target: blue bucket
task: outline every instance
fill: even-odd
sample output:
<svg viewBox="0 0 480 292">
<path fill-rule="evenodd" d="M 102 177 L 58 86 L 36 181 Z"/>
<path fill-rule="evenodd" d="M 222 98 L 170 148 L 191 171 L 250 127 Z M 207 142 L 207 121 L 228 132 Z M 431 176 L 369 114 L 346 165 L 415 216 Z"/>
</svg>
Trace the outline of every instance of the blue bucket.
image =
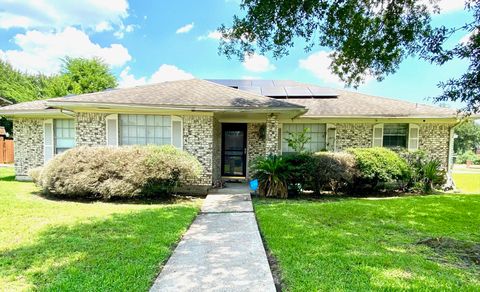
<svg viewBox="0 0 480 292">
<path fill-rule="evenodd" d="M 255 192 L 258 188 L 258 180 L 256 179 L 252 180 L 249 183 L 250 189 Z"/>
</svg>

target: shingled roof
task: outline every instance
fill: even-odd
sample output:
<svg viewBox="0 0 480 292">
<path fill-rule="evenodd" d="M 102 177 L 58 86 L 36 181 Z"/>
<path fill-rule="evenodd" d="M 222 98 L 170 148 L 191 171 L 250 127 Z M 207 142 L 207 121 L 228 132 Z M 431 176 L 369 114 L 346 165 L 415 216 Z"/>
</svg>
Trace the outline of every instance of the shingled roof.
<svg viewBox="0 0 480 292">
<path fill-rule="evenodd" d="M 152 84 L 134 87 L 109 90 L 95 93 L 78 95 L 51 99 L 48 100 L 48 105 L 51 106 L 70 104 L 107 104 L 136 106 L 152 106 L 182 108 L 215 109 L 267 109 L 296 109 L 300 110 L 304 108 L 303 106 L 290 103 L 286 101 L 274 99 L 257 94 L 244 91 L 240 91 L 232 88 L 205 80 L 195 79 L 190 79 Z"/>
</svg>

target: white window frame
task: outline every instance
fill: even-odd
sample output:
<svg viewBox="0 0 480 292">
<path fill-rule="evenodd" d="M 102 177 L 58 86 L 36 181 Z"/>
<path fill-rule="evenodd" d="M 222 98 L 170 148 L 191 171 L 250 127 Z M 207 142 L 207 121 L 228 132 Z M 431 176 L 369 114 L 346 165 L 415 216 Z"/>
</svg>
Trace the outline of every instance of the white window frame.
<svg viewBox="0 0 480 292">
<path fill-rule="evenodd" d="M 184 144 L 184 137 L 183 122 L 183 118 L 179 116 L 173 116 L 172 114 L 171 119 L 171 143 L 169 144 L 173 145 L 173 134 L 174 136 L 173 129 L 173 121 L 180 122 L 180 148 L 178 148 L 183 150 Z"/>
<path fill-rule="evenodd" d="M 107 146 L 118 147 L 119 145 L 119 121 L 118 114 L 110 114 L 105 118 L 106 122 L 105 121 L 106 133 L 106 142 Z M 108 121 L 110 120 L 115 120 L 116 126 L 116 143 L 111 145 L 109 143 L 109 132 Z"/>
</svg>

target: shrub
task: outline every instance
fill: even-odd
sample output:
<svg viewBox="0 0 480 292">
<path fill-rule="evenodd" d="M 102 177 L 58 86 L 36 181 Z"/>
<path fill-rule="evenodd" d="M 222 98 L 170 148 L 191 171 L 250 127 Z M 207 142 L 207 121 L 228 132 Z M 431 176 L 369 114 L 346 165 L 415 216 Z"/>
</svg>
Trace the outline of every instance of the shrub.
<svg viewBox="0 0 480 292">
<path fill-rule="evenodd" d="M 315 175 L 315 165 L 313 155 L 309 153 L 290 153 L 283 156 L 288 169 L 288 174 L 287 183 L 288 189 L 290 194 L 298 195 L 302 190 L 309 189 L 313 189 L 313 179 Z"/>
<path fill-rule="evenodd" d="M 479 156 L 472 151 L 470 150 L 469 150 L 457 156 L 456 163 L 460 164 L 464 164 L 468 162 L 466 161 L 470 161 L 474 164 L 480 164 L 480 156 Z"/>
<path fill-rule="evenodd" d="M 372 187 L 376 187 L 380 183 L 390 183 L 396 180 L 407 181 L 410 179 L 411 173 L 410 169 L 405 160 L 393 151 L 385 148 L 356 148 L 354 149 L 349 149 L 348 152 L 354 155 L 359 174 L 356 182 L 357 186 L 366 187 L 369 185 Z"/>
<path fill-rule="evenodd" d="M 287 179 L 289 175 L 288 165 L 285 159 L 281 156 L 273 155 L 269 155 L 269 156 L 257 158 L 252 168 L 253 172 L 253 178 L 258 179 L 259 183 L 259 191 L 261 195 L 268 197 L 273 197 L 288 198 Z"/>
<path fill-rule="evenodd" d="M 193 156 L 172 146 L 134 146 L 113 148 L 109 147 L 80 147 L 69 150 L 53 159 L 44 167 L 36 181 L 42 187 L 45 192 L 64 197 L 83 197 L 107 199 L 118 197 L 124 198 L 142 196 L 164 195 L 170 192 L 181 182 L 199 176 L 201 169 L 201 165 Z"/>
<path fill-rule="evenodd" d="M 336 193 L 341 190 L 348 190 L 352 185 L 357 174 L 355 158 L 352 154 L 342 152 L 338 153 L 330 152 L 320 152 L 313 155 L 312 159 L 314 167 L 313 175 L 313 182 L 314 190 L 317 194 L 322 190 L 328 189 Z"/>
<path fill-rule="evenodd" d="M 410 169 L 411 173 L 409 180 L 406 183 L 405 188 L 410 188 L 422 182 L 423 178 L 423 170 L 424 166 L 429 160 L 425 151 L 421 150 L 410 151 L 406 149 L 399 151 L 398 153 L 407 163 Z"/>
</svg>

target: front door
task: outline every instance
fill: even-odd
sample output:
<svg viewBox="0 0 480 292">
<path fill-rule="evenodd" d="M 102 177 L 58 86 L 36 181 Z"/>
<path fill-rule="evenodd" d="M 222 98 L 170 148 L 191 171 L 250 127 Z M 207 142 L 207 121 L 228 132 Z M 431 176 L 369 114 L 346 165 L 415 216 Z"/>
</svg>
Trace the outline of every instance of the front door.
<svg viewBox="0 0 480 292">
<path fill-rule="evenodd" d="M 244 177 L 246 174 L 246 124 L 242 124 L 224 123 L 222 126 L 222 176 L 233 176 Z"/>
</svg>

